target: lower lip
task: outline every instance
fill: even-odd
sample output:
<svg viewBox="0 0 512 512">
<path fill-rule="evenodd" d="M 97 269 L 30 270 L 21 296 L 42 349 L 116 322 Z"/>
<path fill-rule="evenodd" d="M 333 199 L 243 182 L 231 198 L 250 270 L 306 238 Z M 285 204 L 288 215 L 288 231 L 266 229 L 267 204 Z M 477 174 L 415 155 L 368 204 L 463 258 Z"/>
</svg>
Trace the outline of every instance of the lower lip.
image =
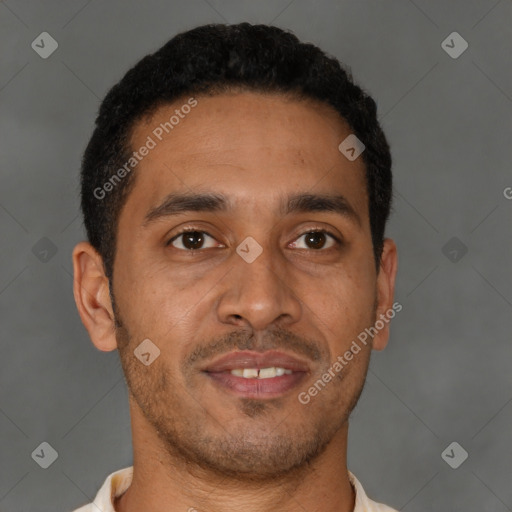
<svg viewBox="0 0 512 512">
<path fill-rule="evenodd" d="M 269 398 L 274 398 L 282 395 L 297 387 L 306 375 L 306 372 L 294 372 L 290 374 L 263 379 L 238 377 L 228 372 L 205 372 L 219 387 L 236 395 L 245 398 L 256 398 L 260 399 Z"/>
</svg>

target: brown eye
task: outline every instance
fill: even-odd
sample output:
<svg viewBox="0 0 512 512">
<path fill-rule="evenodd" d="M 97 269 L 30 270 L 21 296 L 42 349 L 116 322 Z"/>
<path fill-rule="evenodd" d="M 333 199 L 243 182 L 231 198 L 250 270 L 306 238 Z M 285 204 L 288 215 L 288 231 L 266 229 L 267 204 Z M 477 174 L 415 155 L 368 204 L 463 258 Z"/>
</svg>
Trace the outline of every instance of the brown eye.
<svg viewBox="0 0 512 512">
<path fill-rule="evenodd" d="M 299 246 L 295 241 L 292 245 L 292 247 L 303 249 L 312 249 L 317 250 L 324 249 L 328 249 L 336 245 L 338 241 L 336 237 L 330 233 L 324 230 L 316 230 L 314 231 L 309 231 L 301 235 L 299 239 L 304 237 L 304 242 L 305 246 Z M 325 248 L 326 240 L 327 242 L 330 237 L 332 242 L 330 246 L 326 247 Z"/>
<path fill-rule="evenodd" d="M 305 235 L 305 243 L 312 248 L 317 249 L 321 249 L 325 244 L 326 238 L 325 233 L 312 232 Z"/>
<path fill-rule="evenodd" d="M 213 237 L 202 231 L 194 230 L 187 230 L 178 234 L 169 241 L 167 245 L 171 245 L 178 249 L 191 251 L 200 249 L 209 247 L 203 247 L 203 246 L 207 238 L 214 240 Z M 178 245 L 173 244 L 175 241 L 179 242 Z"/>
</svg>

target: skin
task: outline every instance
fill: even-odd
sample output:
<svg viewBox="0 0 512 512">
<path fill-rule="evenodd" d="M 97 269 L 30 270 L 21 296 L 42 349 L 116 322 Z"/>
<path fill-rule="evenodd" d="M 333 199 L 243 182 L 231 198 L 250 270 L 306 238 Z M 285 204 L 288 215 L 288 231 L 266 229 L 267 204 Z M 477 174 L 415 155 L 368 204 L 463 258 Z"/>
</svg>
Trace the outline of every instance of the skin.
<svg viewBox="0 0 512 512">
<path fill-rule="evenodd" d="M 232 92 L 211 97 L 197 96 L 198 105 L 137 165 L 135 184 L 120 215 L 113 279 L 114 308 L 100 256 L 87 242 L 79 242 L 73 252 L 75 300 L 82 320 L 95 346 L 104 352 L 118 349 L 129 390 L 133 443 L 134 478 L 131 486 L 115 504 L 117 512 L 188 510 L 223 512 L 231 510 L 352 512 L 355 496 L 348 479 L 346 462 L 348 418 L 362 391 L 372 349 L 384 350 L 389 337 L 389 323 L 307 406 L 297 401 L 298 392 L 306 391 L 350 346 L 354 338 L 392 307 L 397 260 L 394 241 L 386 239 L 378 273 L 374 261 L 362 157 L 351 162 L 338 151 L 338 144 L 351 132 L 349 126 L 328 105 L 271 94 Z M 298 388 L 277 398 L 248 399 L 234 396 L 216 387 L 200 368 L 217 356 L 245 347 L 257 351 L 275 348 L 309 361 L 310 371 Z M 143 225 L 145 215 L 171 192 L 200 192 L 222 193 L 232 201 L 232 208 L 224 212 L 186 212 Z M 359 219 L 324 211 L 281 215 L 278 208 L 283 197 L 300 192 L 343 195 Z M 137 122 L 132 135 L 132 148 L 139 148 L 158 124 L 167 120 L 188 98 L 159 108 L 151 118 Z M 147 367 L 134 356 L 133 350 L 147 337 L 160 349 L 160 356 Z M 193 255 L 182 236 L 167 244 L 186 225 L 208 234 Z M 248 264 L 235 249 L 249 235 L 264 249 L 256 260 Z M 316 228 L 329 230 L 343 242 L 339 244 L 328 235 L 309 242 L 306 233 Z"/>
</svg>

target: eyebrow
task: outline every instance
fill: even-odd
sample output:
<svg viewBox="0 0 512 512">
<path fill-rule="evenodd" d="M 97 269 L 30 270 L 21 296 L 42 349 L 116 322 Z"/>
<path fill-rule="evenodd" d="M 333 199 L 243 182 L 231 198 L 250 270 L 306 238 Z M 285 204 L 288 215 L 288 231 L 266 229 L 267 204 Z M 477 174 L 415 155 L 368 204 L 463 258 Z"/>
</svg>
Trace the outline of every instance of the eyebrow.
<svg viewBox="0 0 512 512">
<path fill-rule="evenodd" d="M 221 194 L 211 193 L 171 193 L 165 197 L 161 204 L 151 208 L 146 214 L 142 225 L 145 227 L 159 219 L 191 212 L 225 212 L 233 207 L 228 198 Z M 298 213 L 333 212 L 354 222 L 361 226 L 361 218 L 343 195 L 296 193 L 288 196 L 280 205 L 279 213 L 283 216 Z"/>
</svg>

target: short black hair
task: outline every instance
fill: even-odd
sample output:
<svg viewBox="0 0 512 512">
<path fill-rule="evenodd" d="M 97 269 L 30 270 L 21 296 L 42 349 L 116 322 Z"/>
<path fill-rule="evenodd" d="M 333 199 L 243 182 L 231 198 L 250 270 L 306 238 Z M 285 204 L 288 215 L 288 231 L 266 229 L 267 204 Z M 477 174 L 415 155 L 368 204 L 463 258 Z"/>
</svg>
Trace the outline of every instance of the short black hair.
<svg viewBox="0 0 512 512">
<path fill-rule="evenodd" d="M 390 212 L 392 192 L 391 156 L 388 143 L 377 119 L 376 102 L 354 82 L 350 71 L 344 68 L 339 61 L 312 44 L 302 42 L 290 32 L 274 26 L 241 23 L 237 24 L 207 24 L 176 35 L 157 51 L 142 58 L 109 91 L 100 106 L 93 133 L 82 158 L 81 177 L 81 206 L 88 240 L 102 257 L 106 276 L 112 281 L 118 221 L 123 206 L 134 184 L 135 172 L 128 173 L 105 194 L 103 187 L 134 154 L 130 144 L 132 131 L 138 121 L 154 112 L 158 107 L 173 102 L 186 95 L 215 94 L 238 89 L 271 93 L 282 93 L 302 98 L 317 100 L 333 107 L 348 124 L 353 132 L 366 146 L 362 156 L 365 164 L 370 223 L 375 260 L 378 270 L 382 252 L 385 227 Z"/>
</svg>

